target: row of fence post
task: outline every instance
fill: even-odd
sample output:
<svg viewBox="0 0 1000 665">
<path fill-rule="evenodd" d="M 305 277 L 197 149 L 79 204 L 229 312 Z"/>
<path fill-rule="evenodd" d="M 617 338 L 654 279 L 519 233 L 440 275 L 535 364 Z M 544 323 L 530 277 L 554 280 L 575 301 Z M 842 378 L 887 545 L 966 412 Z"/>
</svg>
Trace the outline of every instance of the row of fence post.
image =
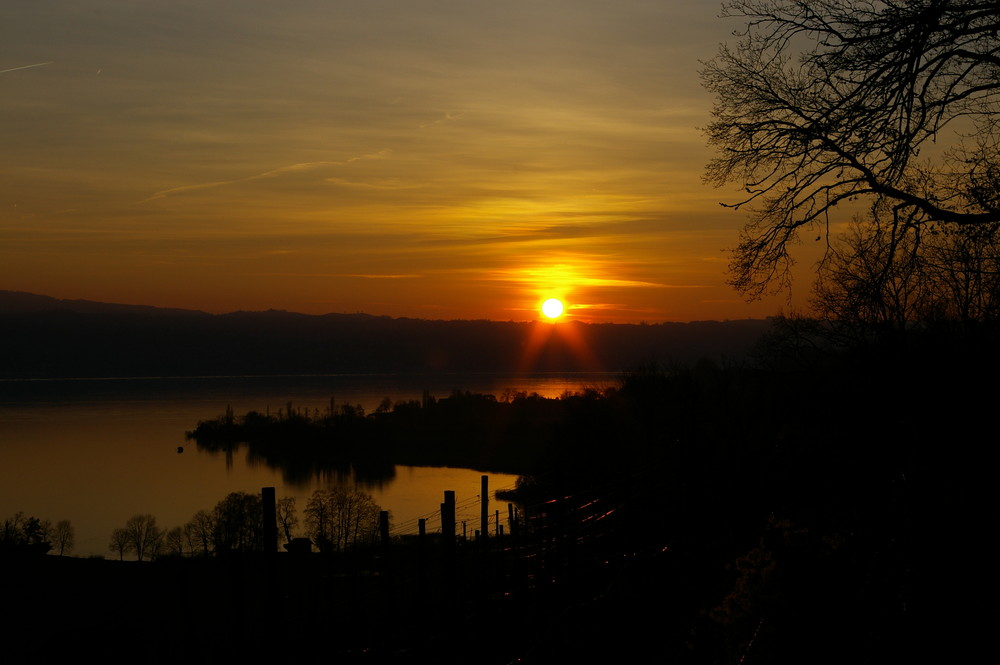
<svg viewBox="0 0 1000 665">
<path fill-rule="evenodd" d="M 261 491 L 263 514 L 263 525 L 265 550 L 269 553 L 278 551 L 278 528 L 276 514 L 276 496 L 274 487 L 263 487 Z M 454 490 L 444 490 L 444 501 L 440 504 L 441 526 L 442 538 L 447 547 L 454 546 L 457 534 L 456 499 Z M 481 475 L 481 498 L 480 529 L 476 531 L 476 537 L 489 538 L 488 483 L 488 475 Z M 389 526 L 389 511 L 381 511 L 379 518 L 379 536 L 383 548 L 388 547 L 391 538 Z M 508 521 L 512 537 L 517 535 L 517 514 L 513 504 L 508 503 Z M 503 536 L 503 526 L 500 522 L 500 510 L 495 510 L 495 536 Z M 418 534 L 420 538 L 426 538 L 426 520 L 421 517 L 418 521 Z M 465 538 L 464 527 L 463 521 L 463 538 Z"/>
</svg>

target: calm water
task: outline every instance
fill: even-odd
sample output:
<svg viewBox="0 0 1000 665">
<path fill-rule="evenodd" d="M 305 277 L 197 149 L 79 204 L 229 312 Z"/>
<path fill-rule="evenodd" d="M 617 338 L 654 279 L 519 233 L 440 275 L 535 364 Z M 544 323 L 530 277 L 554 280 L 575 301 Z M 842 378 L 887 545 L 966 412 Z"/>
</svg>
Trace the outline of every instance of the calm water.
<svg viewBox="0 0 1000 665">
<path fill-rule="evenodd" d="M 259 492 L 261 487 L 274 486 L 278 496 L 296 496 L 300 513 L 312 491 L 329 481 L 320 477 L 302 485 L 287 482 L 280 470 L 248 464 L 243 450 L 231 458 L 199 451 L 183 435 L 201 420 L 213 418 L 231 406 L 238 415 L 250 410 L 274 412 L 290 401 L 298 408 L 326 409 L 330 402 L 359 404 L 371 411 L 387 396 L 394 401 L 419 398 L 425 390 L 440 398 L 457 389 L 500 394 L 506 389 L 531 391 L 553 398 L 564 392 L 611 385 L 619 378 L 616 374 L 503 375 L 436 375 L 430 376 L 352 375 L 299 377 L 221 377 L 35 381 L 0 381 L 0 520 L 18 511 L 53 521 L 68 519 L 75 525 L 77 555 L 106 555 L 110 532 L 136 513 L 152 513 L 163 529 L 185 524 L 198 509 L 210 509 L 230 491 Z M 455 490 L 460 520 L 466 520 L 469 534 L 479 527 L 481 471 L 461 469 L 398 467 L 396 477 L 379 487 L 365 487 L 391 513 L 394 533 L 416 532 L 416 519 L 425 516 L 432 531 L 444 490 Z M 489 491 L 513 486 L 517 476 L 490 473 Z M 506 504 L 491 502 L 490 513 L 506 514 Z"/>
</svg>

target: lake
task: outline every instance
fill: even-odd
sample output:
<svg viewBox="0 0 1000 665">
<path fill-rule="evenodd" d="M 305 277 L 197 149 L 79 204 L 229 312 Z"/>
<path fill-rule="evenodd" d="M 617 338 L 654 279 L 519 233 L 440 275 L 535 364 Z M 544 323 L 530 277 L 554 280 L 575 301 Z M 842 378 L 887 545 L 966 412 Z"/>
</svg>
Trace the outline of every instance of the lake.
<svg viewBox="0 0 1000 665">
<path fill-rule="evenodd" d="M 279 469 L 248 463 L 244 450 L 230 457 L 201 451 L 184 437 L 199 421 L 214 418 L 231 406 L 237 415 L 251 410 L 275 412 L 291 401 L 296 408 L 327 409 L 331 399 L 374 410 L 386 396 L 395 401 L 421 398 L 425 390 L 435 397 L 445 397 L 457 389 L 501 395 L 506 390 L 535 392 L 545 397 L 557 397 L 563 393 L 612 385 L 621 377 L 616 373 L 511 375 L 483 374 L 396 375 L 385 374 L 263 377 L 208 377 L 0 381 L 0 520 L 20 511 L 53 522 L 70 519 L 76 532 L 75 556 L 112 555 L 107 549 L 111 531 L 136 513 L 152 513 L 162 529 L 183 525 L 200 509 L 209 510 L 230 491 L 259 492 L 262 487 L 275 486 L 277 496 L 295 496 L 300 514 L 312 492 L 330 482 L 353 482 L 316 477 L 307 482 L 290 482 Z M 432 532 L 445 489 L 456 491 L 460 534 L 465 519 L 470 537 L 480 523 L 481 470 L 397 466 L 395 477 L 376 487 L 363 486 L 383 508 L 392 511 L 392 533 L 417 533 L 417 519 L 425 517 Z M 514 486 L 516 475 L 489 473 L 489 493 Z M 502 525 L 506 523 L 506 504 L 490 501 L 490 515 L 500 509 Z"/>
</svg>

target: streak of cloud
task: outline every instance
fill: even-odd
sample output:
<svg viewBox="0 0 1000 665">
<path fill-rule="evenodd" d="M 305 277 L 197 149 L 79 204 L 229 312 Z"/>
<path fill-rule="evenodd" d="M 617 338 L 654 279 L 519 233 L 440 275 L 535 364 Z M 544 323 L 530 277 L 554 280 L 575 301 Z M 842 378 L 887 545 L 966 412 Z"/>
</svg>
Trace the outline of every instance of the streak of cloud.
<svg viewBox="0 0 1000 665">
<path fill-rule="evenodd" d="M 39 67 L 54 63 L 52 61 L 43 62 L 27 65 L 16 67 L 0 70 L 0 74 L 5 73 L 27 69 Z"/>
<path fill-rule="evenodd" d="M 357 156 L 341 161 L 321 161 L 292 164 L 242 178 L 181 186 L 159 191 L 139 202 L 144 203 L 174 195 L 226 186 L 268 178 L 275 177 L 290 173 L 303 172 L 328 167 L 344 166 L 365 160 L 387 159 L 391 154 L 392 150 L 381 150 L 375 153 Z"/>
<path fill-rule="evenodd" d="M 578 265 L 562 264 L 533 266 L 491 272 L 490 279 L 533 285 L 546 284 L 577 288 L 596 287 L 633 288 L 667 288 L 667 285 L 656 282 L 600 276 L 597 271 L 607 270 L 608 265 L 593 261 L 586 261 L 594 265 L 585 265 L 584 260 L 577 260 Z"/>
</svg>

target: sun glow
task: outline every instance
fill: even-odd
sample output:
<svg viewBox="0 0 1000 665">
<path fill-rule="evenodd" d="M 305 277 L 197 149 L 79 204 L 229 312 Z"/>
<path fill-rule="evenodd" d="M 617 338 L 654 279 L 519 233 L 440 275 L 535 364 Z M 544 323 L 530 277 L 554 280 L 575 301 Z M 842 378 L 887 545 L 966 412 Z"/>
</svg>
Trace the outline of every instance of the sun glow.
<svg viewBox="0 0 1000 665">
<path fill-rule="evenodd" d="M 565 307 L 562 301 L 556 298 L 549 298 L 541 305 L 541 310 L 545 317 L 554 320 L 560 317 L 564 313 Z"/>
</svg>

